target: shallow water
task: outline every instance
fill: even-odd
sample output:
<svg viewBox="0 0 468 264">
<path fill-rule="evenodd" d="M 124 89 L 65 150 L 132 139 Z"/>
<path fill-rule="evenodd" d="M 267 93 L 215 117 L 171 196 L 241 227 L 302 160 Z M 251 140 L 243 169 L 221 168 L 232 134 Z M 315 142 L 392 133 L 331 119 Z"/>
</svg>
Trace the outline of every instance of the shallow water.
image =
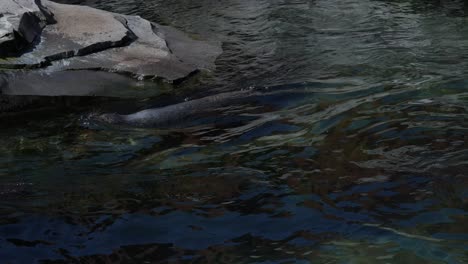
<svg viewBox="0 0 468 264">
<path fill-rule="evenodd" d="M 139 15 L 156 22 L 172 25 L 197 37 L 223 41 L 224 54 L 217 60 L 217 70 L 202 76 L 191 86 L 160 99 L 108 102 L 112 105 L 141 108 L 183 100 L 186 94 L 204 95 L 253 87 L 265 90 L 265 95 L 244 103 L 213 110 L 190 126 L 170 129 L 139 129 L 83 126 L 82 116 L 89 110 L 84 104 L 79 110 L 46 109 L 33 113 L 3 117 L 4 126 L 0 129 L 0 258 L 4 263 L 64 262 L 183 263 L 468 263 L 468 191 L 467 159 L 468 57 L 468 7 L 464 1 L 414 1 L 342 0 L 288 1 L 284 0 L 180 1 L 144 0 L 139 1 L 61 0 L 69 3 L 84 4 L 116 12 Z"/>
</svg>

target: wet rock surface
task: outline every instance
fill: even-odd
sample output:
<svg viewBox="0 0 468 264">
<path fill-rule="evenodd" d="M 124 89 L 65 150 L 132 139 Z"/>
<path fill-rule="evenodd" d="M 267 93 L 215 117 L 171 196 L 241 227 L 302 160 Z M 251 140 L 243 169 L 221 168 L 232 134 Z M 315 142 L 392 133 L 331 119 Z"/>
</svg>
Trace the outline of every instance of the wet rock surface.
<svg viewBox="0 0 468 264">
<path fill-rule="evenodd" d="M 82 6 L 60 4 L 45 0 L 2 0 L 0 4 L 0 87 L 1 95 L 76 96 L 87 96 L 132 97 L 133 89 L 112 89 L 116 82 L 133 85 L 138 79 L 153 79 L 169 83 L 177 83 L 201 70 L 209 70 L 214 68 L 214 61 L 221 52 L 220 43 L 195 40 L 173 28 L 152 23 L 138 16 L 127 16 Z"/>
</svg>

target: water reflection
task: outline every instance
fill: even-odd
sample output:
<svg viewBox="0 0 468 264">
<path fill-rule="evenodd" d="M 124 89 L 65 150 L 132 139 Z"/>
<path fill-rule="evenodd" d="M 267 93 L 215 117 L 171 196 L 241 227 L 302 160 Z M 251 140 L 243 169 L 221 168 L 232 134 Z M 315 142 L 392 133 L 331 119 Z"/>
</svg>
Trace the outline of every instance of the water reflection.
<svg viewBox="0 0 468 264">
<path fill-rule="evenodd" d="M 80 262 L 258 263 L 468 263 L 466 218 L 467 214 L 466 139 L 466 47 L 468 39 L 464 27 L 465 2 L 461 1 L 279 1 L 104 1 L 75 1 L 119 12 L 141 15 L 152 20 L 173 25 L 194 34 L 223 40 L 225 53 L 218 61 L 217 71 L 201 77 L 199 85 L 167 97 L 135 102 L 98 102 L 93 104 L 104 110 L 126 105 L 139 109 L 182 99 L 187 94 L 193 97 L 252 86 L 265 88 L 265 94 L 238 104 L 216 109 L 194 121 L 194 125 L 170 129 L 84 128 L 79 121 L 85 110 L 72 108 L 64 112 L 49 110 L 32 117 L 25 114 L 2 119 L 7 126 L 0 129 L 0 259 L 20 263 L 39 261 Z"/>
</svg>

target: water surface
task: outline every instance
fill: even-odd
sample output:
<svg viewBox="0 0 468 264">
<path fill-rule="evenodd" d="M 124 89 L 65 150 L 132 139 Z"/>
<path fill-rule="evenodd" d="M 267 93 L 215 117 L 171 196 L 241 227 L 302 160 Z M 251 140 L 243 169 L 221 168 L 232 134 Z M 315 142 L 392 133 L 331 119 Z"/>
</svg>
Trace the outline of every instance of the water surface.
<svg viewBox="0 0 468 264">
<path fill-rule="evenodd" d="M 139 15 L 153 21 L 174 26 L 200 39 L 215 39 L 223 42 L 224 54 L 217 60 L 217 70 L 202 75 L 196 82 L 160 98 L 115 101 L 110 103 L 137 109 L 180 101 L 186 96 L 198 96 L 253 87 L 265 91 L 265 95 L 244 103 L 216 109 L 194 121 L 197 125 L 167 129 L 139 129 L 84 126 L 81 117 L 90 109 L 83 105 L 78 109 L 44 109 L 38 112 L 3 117 L 0 139 L 0 259 L 9 263 L 103 263 L 271 263 L 468 263 L 468 188 L 466 135 L 468 131 L 468 31 L 467 6 L 464 1 L 436 1 L 320 0 L 310 1 L 262 0 L 202 1 L 122 0 L 61 0 L 127 14 Z"/>
</svg>

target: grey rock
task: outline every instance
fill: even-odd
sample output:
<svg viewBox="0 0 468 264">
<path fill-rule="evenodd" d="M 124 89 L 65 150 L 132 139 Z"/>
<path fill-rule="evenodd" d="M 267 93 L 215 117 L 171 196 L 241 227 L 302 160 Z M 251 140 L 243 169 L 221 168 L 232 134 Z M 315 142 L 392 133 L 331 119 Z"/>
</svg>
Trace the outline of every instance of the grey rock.
<svg viewBox="0 0 468 264">
<path fill-rule="evenodd" d="M 41 4 L 40 0 L 2 0 L 0 3 L 0 56 L 12 56 L 20 54 L 32 46 L 34 42 L 38 40 L 43 29 L 48 23 L 52 23 L 54 22 L 52 14 Z"/>
<path fill-rule="evenodd" d="M 30 44 L 31 49 L 25 52 L 10 48 L 8 54 L 17 51 L 17 57 L 12 58 L 0 53 L 0 68 L 10 71 L 6 78 L 9 85 L 0 85 L 1 93 L 9 95 L 42 95 L 49 96 L 66 95 L 81 96 L 85 95 L 128 96 L 133 91 L 122 92 L 111 88 L 118 80 L 128 84 L 128 76 L 138 79 L 153 78 L 171 83 L 180 81 L 200 70 L 212 70 L 217 57 L 222 51 L 219 43 L 194 40 L 182 32 L 173 28 L 152 23 L 138 16 L 127 16 L 100 10 L 84 6 L 64 5 L 45 0 L 1 0 L 0 5 L 0 45 L 19 39 Z M 14 23 L 16 19 L 24 20 L 24 27 Z"/>
<path fill-rule="evenodd" d="M 157 96 L 171 88 L 171 84 L 156 81 L 146 82 L 121 74 L 103 71 L 93 70 L 71 70 L 69 71 L 57 71 L 53 72 L 35 71 L 20 71 L 7 74 L 4 86 L 0 82 L 0 87 L 3 95 L 22 96 L 34 95 L 45 96 L 91 96 L 108 97 L 129 98 L 142 99 Z"/>
<path fill-rule="evenodd" d="M 48 61 L 52 61 L 75 56 L 82 56 L 101 51 L 111 48 L 125 46 L 132 42 L 135 38 L 134 34 L 123 24 L 115 18 L 114 14 L 84 6 L 80 6 L 62 5 L 47 1 L 44 1 L 45 6 L 53 13 L 57 23 L 46 28 L 43 33 L 43 40 L 40 46 L 28 55 L 31 57 Z"/>
<path fill-rule="evenodd" d="M 130 30 L 136 35 L 137 39 L 129 45 L 121 48 L 112 49 L 82 57 L 75 57 L 66 61 L 66 69 L 74 69 L 99 68 L 116 72 L 130 73 L 139 78 L 143 78 L 160 77 L 169 81 L 173 81 L 181 79 L 200 69 L 213 69 L 215 58 L 222 52 L 219 43 L 210 43 L 191 39 L 185 34 L 171 27 L 160 26 L 143 19 L 137 16 L 122 16 Z"/>
<path fill-rule="evenodd" d="M 4 62 L 0 62 L 0 67 L 9 68 L 38 68 L 50 65 L 50 62 L 76 56 L 82 56 L 115 47 L 127 45 L 135 39 L 133 33 L 127 29 L 127 27 L 118 20 L 115 19 L 114 14 L 84 6 L 63 5 L 48 1 L 43 1 L 43 7 L 54 15 L 55 24 L 49 25 L 42 31 L 41 40 L 36 46 L 34 50 L 23 55 L 17 59 Z M 36 26 L 32 22 L 30 27 Z"/>
</svg>

